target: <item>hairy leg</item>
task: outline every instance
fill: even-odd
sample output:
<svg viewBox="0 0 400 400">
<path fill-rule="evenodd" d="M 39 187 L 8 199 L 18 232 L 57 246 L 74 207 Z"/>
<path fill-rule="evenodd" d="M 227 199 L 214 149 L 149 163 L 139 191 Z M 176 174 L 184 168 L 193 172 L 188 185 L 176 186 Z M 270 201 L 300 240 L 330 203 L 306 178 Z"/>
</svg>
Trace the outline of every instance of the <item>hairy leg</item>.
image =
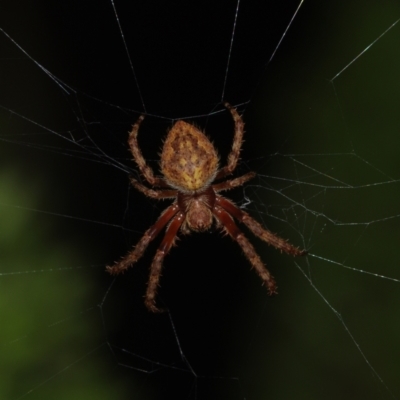
<svg viewBox="0 0 400 400">
<path fill-rule="evenodd" d="M 142 154 L 139 146 L 137 141 L 137 137 L 140 125 L 144 118 L 144 115 L 141 115 L 133 126 L 129 134 L 128 142 L 130 149 L 135 161 L 143 175 L 150 185 L 154 186 L 165 187 L 166 183 L 161 179 L 154 176 L 154 173 L 150 166 L 148 166 Z"/>
<path fill-rule="evenodd" d="M 222 227 L 241 247 L 244 253 L 266 286 L 268 290 L 269 295 L 276 294 L 277 292 L 277 287 L 273 277 L 263 263 L 252 245 L 237 226 L 230 215 L 222 208 L 218 206 L 214 206 L 213 213 L 220 223 Z"/>
<path fill-rule="evenodd" d="M 235 169 L 240 155 L 241 148 L 243 141 L 244 127 L 244 123 L 242 119 L 235 108 L 230 105 L 229 103 L 225 102 L 224 105 L 230 112 L 233 118 L 235 126 L 234 131 L 234 137 L 231 151 L 228 157 L 227 165 L 220 170 L 217 175 L 215 179 L 219 179 L 227 175 L 232 173 Z"/>
<path fill-rule="evenodd" d="M 167 229 L 163 240 L 157 251 L 152 263 L 150 270 L 150 274 L 145 299 L 145 304 L 148 309 L 152 312 L 157 312 L 161 311 L 156 307 L 155 302 L 158 287 L 162 269 L 163 261 L 166 255 L 174 244 L 177 233 L 184 219 L 184 215 L 183 212 L 179 212 L 173 219 Z"/>
<path fill-rule="evenodd" d="M 217 192 L 221 191 L 228 190 L 241 186 L 246 182 L 251 179 L 252 179 L 256 176 L 256 172 L 250 172 L 243 175 L 239 177 L 219 183 L 211 185 L 216 193 Z"/>
<path fill-rule="evenodd" d="M 294 256 L 302 256 L 307 254 L 307 251 L 300 249 L 292 245 L 286 240 L 274 234 L 270 231 L 262 227 L 262 225 L 253 219 L 250 215 L 243 211 L 230 201 L 220 196 L 216 196 L 216 204 L 220 206 L 224 209 L 230 214 L 243 223 L 257 236 L 264 241 L 278 249 L 287 253 Z"/>
<path fill-rule="evenodd" d="M 179 206 L 175 203 L 174 203 L 164 211 L 157 221 L 152 227 L 148 229 L 131 252 L 126 255 L 122 260 L 114 264 L 114 266 L 107 266 L 106 269 L 110 274 L 115 275 L 122 273 L 140 259 L 151 241 L 154 239 L 165 226 L 175 215 L 179 211 Z"/>
<path fill-rule="evenodd" d="M 131 184 L 139 191 L 151 198 L 158 199 L 171 198 L 175 198 L 177 195 L 177 190 L 156 190 L 148 188 L 139 182 L 135 179 L 131 177 L 130 178 Z"/>
</svg>

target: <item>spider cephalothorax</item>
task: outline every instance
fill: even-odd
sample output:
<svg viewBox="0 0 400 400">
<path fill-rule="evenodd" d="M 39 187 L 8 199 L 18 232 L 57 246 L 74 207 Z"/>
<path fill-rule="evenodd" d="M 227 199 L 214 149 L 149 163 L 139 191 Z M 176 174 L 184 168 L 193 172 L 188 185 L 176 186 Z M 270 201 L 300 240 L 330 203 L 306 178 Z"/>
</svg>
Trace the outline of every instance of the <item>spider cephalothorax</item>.
<svg viewBox="0 0 400 400">
<path fill-rule="evenodd" d="M 242 185 L 256 175 L 252 172 L 218 183 L 213 183 L 230 174 L 235 170 L 243 140 L 244 122 L 235 109 L 227 103 L 223 103 L 234 119 L 235 129 L 233 144 L 226 167 L 218 169 L 219 158 L 213 145 L 203 132 L 191 124 L 178 120 L 170 130 L 164 143 L 161 156 L 161 166 L 162 178 L 156 177 L 144 159 L 137 142 L 137 134 L 144 116 L 140 116 L 130 132 L 128 142 L 135 161 L 147 182 L 152 186 L 161 189 L 150 189 L 131 177 L 132 185 L 147 196 L 155 199 L 174 198 L 174 202 L 163 212 L 155 224 L 147 230 L 133 250 L 123 259 L 107 269 L 112 275 L 123 272 L 141 258 L 149 243 L 167 226 L 164 238 L 160 245 L 152 262 L 145 300 L 145 304 L 150 311 L 158 311 L 155 302 L 162 266 L 163 259 L 174 243 L 179 229 L 184 233 L 195 231 L 204 231 L 210 228 L 214 221 L 240 245 L 246 256 L 267 287 L 269 294 L 276 294 L 276 282 L 264 265 L 251 244 L 234 222 L 234 218 L 246 225 L 254 234 L 269 244 L 289 254 L 296 256 L 306 255 L 306 250 L 301 250 L 264 228 L 255 220 L 229 200 L 219 195 L 218 192 L 231 189 Z"/>
</svg>

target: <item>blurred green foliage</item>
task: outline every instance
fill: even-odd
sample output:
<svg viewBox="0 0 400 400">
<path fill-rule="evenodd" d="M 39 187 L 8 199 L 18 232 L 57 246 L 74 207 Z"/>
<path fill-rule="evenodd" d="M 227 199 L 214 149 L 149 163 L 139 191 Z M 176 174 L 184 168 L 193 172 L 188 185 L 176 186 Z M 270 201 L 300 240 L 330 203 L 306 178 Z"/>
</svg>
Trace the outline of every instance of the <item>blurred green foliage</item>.
<svg viewBox="0 0 400 400">
<path fill-rule="evenodd" d="M 1 323 L 0 356 L 0 399 L 17 399 L 25 396 L 30 399 L 51 399 L 57 392 L 57 399 L 86 399 L 94 396 L 98 399 L 131 398 L 125 385 L 113 374 L 109 364 L 104 363 L 104 356 L 109 354 L 99 309 L 94 302 L 93 276 L 82 269 L 82 259 L 70 241 L 61 240 L 56 231 L 60 228 L 55 224 L 50 225 L 48 217 L 34 211 L 44 191 L 31 180 L 28 184 L 19 173 L 10 168 L 1 170 L 0 179 L 0 258 L 1 262 L 0 283 L 0 317 Z"/>
</svg>

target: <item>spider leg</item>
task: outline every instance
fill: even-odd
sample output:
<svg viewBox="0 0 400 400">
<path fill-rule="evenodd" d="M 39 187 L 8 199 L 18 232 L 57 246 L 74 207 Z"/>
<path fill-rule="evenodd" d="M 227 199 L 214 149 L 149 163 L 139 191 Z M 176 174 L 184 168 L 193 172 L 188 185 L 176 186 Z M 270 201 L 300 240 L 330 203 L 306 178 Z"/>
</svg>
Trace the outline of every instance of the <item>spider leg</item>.
<svg viewBox="0 0 400 400">
<path fill-rule="evenodd" d="M 248 214 L 240 209 L 234 204 L 225 198 L 217 195 L 215 202 L 229 213 L 241 222 L 245 224 L 253 233 L 255 235 L 269 244 L 282 251 L 294 256 L 302 256 L 307 254 L 307 250 L 302 250 L 292 245 L 286 240 L 276 235 L 270 231 L 264 228 Z"/>
<path fill-rule="evenodd" d="M 163 187 L 167 186 L 164 180 L 160 178 L 155 177 L 152 168 L 148 166 L 141 152 L 140 148 L 138 144 L 137 137 L 140 125 L 144 118 L 144 115 L 141 115 L 133 126 L 129 134 L 128 142 L 130 149 L 135 161 L 143 175 L 150 185 L 155 186 Z"/>
<path fill-rule="evenodd" d="M 178 231 L 183 222 L 184 218 L 184 212 L 179 212 L 172 220 L 167 229 L 164 238 L 157 251 L 152 263 L 150 270 L 150 275 L 149 279 L 146 293 L 145 298 L 145 304 L 149 311 L 153 312 L 157 312 L 161 311 L 156 307 L 155 302 L 158 287 L 161 274 L 162 266 L 163 261 L 166 255 L 174 244 L 176 237 Z"/>
<path fill-rule="evenodd" d="M 215 206 L 213 209 L 213 213 L 216 217 L 226 232 L 240 245 L 246 256 L 266 286 L 268 290 L 269 295 L 276 294 L 277 290 L 276 283 L 273 277 L 263 263 L 252 245 L 237 226 L 230 214 L 221 207 Z"/>
<path fill-rule="evenodd" d="M 142 257 L 143 254 L 149 244 L 159 233 L 165 226 L 175 215 L 179 211 L 179 207 L 175 202 L 163 212 L 155 224 L 147 230 L 143 236 L 139 241 L 133 250 L 129 253 L 120 261 L 116 263 L 112 266 L 107 266 L 106 269 L 110 274 L 115 275 L 123 272 L 131 266 Z"/>
<path fill-rule="evenodd" d="M 215 192 L 223 191 L 232 189 L 242 185 L 249 180 L 254 178 L 257 174 L 254 172 L 250 172 L 243 175 L 239 177 L 216 184 L 213 184 L 212 186 Z"/>
<path fill-rule="evenodd" d="M 146 195 L 148 197 L 156 199 L 173 198 L 177 197 L 177 190 L 156 190 L 148 188 L 142 184 L 132 177 L 130 177 L 131 184 L 139 191 Z"/>
<path fill-rule="evenodd" d="M 244 127 L 244 123 L 242 119 L 235 108 L 230 105 L 229 103 L 225 102 L 224 105 L 230 112 L 233 118 L 235 126 L 234 131 L 234 137 L 231 151 L 228 157 L 227 165 L 219 170 L 215 179 L 219 179 L 227 175 L 232 173 L 235 169 L 238 161 L 243 141 Z"/>
</svg>

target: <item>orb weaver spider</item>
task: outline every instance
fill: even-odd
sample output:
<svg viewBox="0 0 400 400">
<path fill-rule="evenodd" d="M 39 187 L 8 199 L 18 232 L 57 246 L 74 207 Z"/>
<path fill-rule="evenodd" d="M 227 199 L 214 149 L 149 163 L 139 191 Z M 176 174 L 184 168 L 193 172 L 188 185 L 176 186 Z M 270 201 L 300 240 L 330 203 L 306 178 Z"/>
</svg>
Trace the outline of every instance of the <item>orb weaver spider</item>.
<svg viewBox="0 0 400 400">
<path fill-rule="evenodd" d="M 163 145 L 160 162 L 162 177 L 156 177 L 144 158 L 137 142 L 137 135 L 144 116 L 140 116 L 130 131 L 128 141 L 131 153 L 139 169 L 152 189 L 130 177 L 132 185 L 146 196 L 155 199 L 174 198 L 173 203 L 163 212 L 154 225 L 147 230 L 132 251 L 114 265 L 106 267 L 108 272 L 115 275 L 123 272 L 140 259 L 151 241 L 166 227 L 165 235 L 152 261 L 144 305 L 152 312 L 160 311 L 156 306 L 156 297 L 164 258 L 174 244 L 179 228 L 184 234 L 194 231 L 202 232 L 210 229 L 215 221 L 218 228 L 223 230 L 237 242 L 267 288 L 269 295 L 277 293 L 277 287 L 273 277 L 264 265 L 252 245 L 235 223 L 234 218 L 244 224 L 256 236 L 278 249 L 293 256 L 303 256 L 308 252 L 301 250 L 268 230 L 228 199 L 221 196 L 220 192 L 241 186 L 256 176 L 253 171 L 236 178 L 220 181 L 235 170 L 243 142 L 244 122 L 234 107 L 225 102 L 224 106 L 228 109 L 234 120 L 234 137 L 231 151 L 226 166 L 219 168 L 219 158 L 216 150 L 205 134 L 192 124 L 179 120 L 170 129 Z"/>
</svg>

